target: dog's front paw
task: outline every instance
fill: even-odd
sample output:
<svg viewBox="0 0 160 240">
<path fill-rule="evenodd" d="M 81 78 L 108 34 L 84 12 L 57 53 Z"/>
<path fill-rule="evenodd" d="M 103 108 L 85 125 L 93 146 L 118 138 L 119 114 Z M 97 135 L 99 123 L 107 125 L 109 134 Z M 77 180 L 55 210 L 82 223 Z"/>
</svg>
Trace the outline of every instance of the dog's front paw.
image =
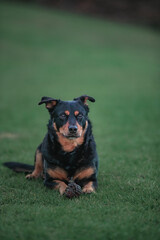
<svg viewBox="0 0 160 240">
<path fill-rule="evenodd" d="M 95 193 L 95 190 L 92 188 L 88 189 L 90 188 L 85 188 L 81 191 L 86 194 Z"/>
<path fill-rule="evenodd" d="M 30 174 L 26 175 L 26 179 L 31 180 L 33 179 L 37 179 L 39 176 L 32 173 L 33 174 Z"/>
<path fill-rule="evenodd" d="M 84 186 L 82 190 L 82 192 L 86 194 L 95 193 L 95 188 L 94 190 L 93 184 L 94 183 L 90 182 Z"/>
</svg>

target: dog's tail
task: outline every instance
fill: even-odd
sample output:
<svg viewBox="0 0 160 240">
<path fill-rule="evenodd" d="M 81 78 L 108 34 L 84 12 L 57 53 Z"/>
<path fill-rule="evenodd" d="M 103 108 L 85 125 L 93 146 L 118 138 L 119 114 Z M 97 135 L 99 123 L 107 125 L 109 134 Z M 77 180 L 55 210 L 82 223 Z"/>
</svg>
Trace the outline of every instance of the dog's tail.
<svg viewBox="0 0 160 240">
<path fill-rule="evenodd" d="M 23 173 L 21 172 L 26 173 L 30 173 L 34 170 L 34 166 L 26 164 L 15 162 L 6 162 L 2 164 L 4 165 L 4 166 L 9 168 L 18 173 Z"/>
</svg>

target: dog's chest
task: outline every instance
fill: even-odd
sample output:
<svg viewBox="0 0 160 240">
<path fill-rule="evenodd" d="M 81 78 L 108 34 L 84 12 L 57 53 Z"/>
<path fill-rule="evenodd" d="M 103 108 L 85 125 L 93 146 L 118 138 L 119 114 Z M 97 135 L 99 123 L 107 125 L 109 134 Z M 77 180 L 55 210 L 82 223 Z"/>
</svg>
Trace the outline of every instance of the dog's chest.
<svg viewBox="0 0 160 240">
<path fill-rule="evenodd" d="M 69 173 L 70 173 L 71 176 L 75 171 L 83 166 L 84 166 L 84 161 L 85 163 L 84 157 L 83 155 L 79 153 L 79 155 L 76 151 L 76 153 L 72 153 L 68 154 L 68 153 L 65 155 L 61 155 L 59 156 L 59 160 L 60 166 L 64 169 Z"/>
</svg>

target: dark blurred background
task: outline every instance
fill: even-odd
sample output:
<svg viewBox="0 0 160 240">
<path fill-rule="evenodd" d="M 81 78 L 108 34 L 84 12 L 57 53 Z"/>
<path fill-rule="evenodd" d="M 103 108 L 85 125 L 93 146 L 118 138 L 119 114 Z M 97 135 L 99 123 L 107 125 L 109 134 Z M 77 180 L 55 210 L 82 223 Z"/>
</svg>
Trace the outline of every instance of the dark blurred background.
<svg viewBox="0 0 160 240">
<path fill-rule="evenodd" d="M 101 17 L 113 20 L 117 20 L 119 21 L 140 24 L 144 24 L 156 29 L 160 29 L 160 1 L 158 0 L 102 0 L 20 0 L 16 2 L 22 2 L 31 3 L 42 5 L 48 7 L 52 7 L 66 10 L 84 14 L 88 14 L 94 16 Z"/>
</svg>

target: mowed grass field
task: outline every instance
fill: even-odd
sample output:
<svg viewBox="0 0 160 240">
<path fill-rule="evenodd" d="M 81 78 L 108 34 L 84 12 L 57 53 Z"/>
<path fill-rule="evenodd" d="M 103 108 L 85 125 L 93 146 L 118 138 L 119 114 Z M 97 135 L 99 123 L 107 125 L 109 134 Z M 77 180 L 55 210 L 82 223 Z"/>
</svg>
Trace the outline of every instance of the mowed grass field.
<svg viewBox="0 0 160 240">
<path fill-rule="evenodd" d="M 0 43 L 1 47 L 0 60 L 0 202 L 0 239 L 5 240 L 44 240 L 86 240 L 91 239 L 102 240 L 106 239 L 129 240 L 141 239 L 150 240 L 160 240 L 160 81 L 160 67 L 159 63 L 160 39 L 160 34 L 150 29 L 131 25 L 114 23 L 103 20 L 85 17 L 54 10 L 28 5 L 13 5 L 0 2 Z M 6 161 L 16 161 L 32 164 L 36 147 L 44 137 L 49 116 L 44 106 L 37 105 L 42 96 L 49 96 L 66 100 L 70 100 L 83 94 L 88 94 L 96 99 L 96 103 L 89 103 L 90 109 L 90 118 L 93 124 L 93 130 L 97 145 L 100 163 L 98 179 L 99 187 L 96 194 L 84 195 L 77 199 L 70 200 L 60 196 L 58 192 L 46 189 L 42 180 L 32 181 L 27 181 L 23 174 L 17 174 L 3 167 L 2 163 Z"/>
</svg>

